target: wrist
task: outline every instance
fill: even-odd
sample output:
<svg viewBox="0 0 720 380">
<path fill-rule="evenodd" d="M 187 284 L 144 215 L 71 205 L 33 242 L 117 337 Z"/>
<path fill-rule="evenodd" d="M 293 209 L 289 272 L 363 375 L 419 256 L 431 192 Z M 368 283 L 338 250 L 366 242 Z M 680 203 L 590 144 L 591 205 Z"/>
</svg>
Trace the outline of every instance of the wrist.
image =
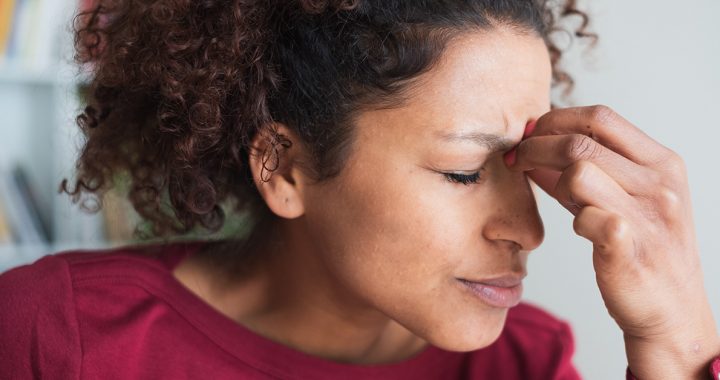
<svg viewBox="0 0 720 380">
<path fill-rule="evenodd" d="M 715 333 L 682 342 L 656 342 L 645 339 L 638 339 L 624 335 L 629 369 L 638 380 L 647 379 L 664 378 L 698 380 L 717 379 L 716 374 L 711 377 L 709 371 L 711 364 L 719 365 L 713 362 L 720 354 L 720 337 Z"/>
<path fill-rule="evenodd" d="M 706 373 L 707 379 L 716 380 L 720 380 L 720 355 L 718 355 L 711 363 L 708 367 Z M 625 380 L 640 380 L 631 372 L 629 365 L 626 369 L 626 373 Z"/>
</svg>

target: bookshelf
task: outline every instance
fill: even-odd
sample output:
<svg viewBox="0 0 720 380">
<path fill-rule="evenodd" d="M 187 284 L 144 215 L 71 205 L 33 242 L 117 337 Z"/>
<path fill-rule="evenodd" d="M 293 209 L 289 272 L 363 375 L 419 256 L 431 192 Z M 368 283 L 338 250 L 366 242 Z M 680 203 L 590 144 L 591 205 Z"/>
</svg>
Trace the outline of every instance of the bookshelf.
<svg viewBox="0 0 720 380">
<path fill-rule="evenodd" d="M 11 223 L 11 236 L 0 244 L 0 273 L 12 267 L 31 262 L 44 255 L 71 248 L 98 248 L 110 245 L 105 238 L 102 214 L 86 214 L 72 203 L 67 195 L 58 194 L 58 186 L 63 178 L 72 178 L 75 161 L 82 139 L 74 120 L 81 106 L 77 93 L 79 81 L 78 71 L 72 63 L 72 37 L 70 30 L 72 16 L 75 12 L 76 0 L 13 0 L 14 6 L 10 15 L 10 32 L 0 36 L 6 40 L 4 51 L 0 49 L 0 172 L 7 183 L 8 173 L 21 167 L 36 204 L 37 214 L 47 233 L 42 242 L 23 239 L 16 223 Z M 8 205 L 0 204 L 6 215 Z M 28 31 L 32 25 L 37 25 L 37 30 Z"/>
</svg>

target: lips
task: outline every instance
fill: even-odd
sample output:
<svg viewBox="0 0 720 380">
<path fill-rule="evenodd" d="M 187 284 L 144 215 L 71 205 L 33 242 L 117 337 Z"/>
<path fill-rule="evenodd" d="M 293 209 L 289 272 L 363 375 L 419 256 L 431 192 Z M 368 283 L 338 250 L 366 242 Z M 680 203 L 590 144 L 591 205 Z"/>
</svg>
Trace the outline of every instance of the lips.
<svg viewBox="0 0 720 380">
<path fill-rule="evenodd" d="M 461 279 L 457 279 L 463 289 L 467 290 L 473 295 L 489 306 L 500 308 L 510 308 L 519 304 L 521 299 L 523 290 L 522 280 L 526 275 L 511 274 L 509 275 L 476 281 Z"/>
<path fill-rule="evenodd" d="M 488 279 L 477 280 L 469 279 L 461 279 L 461 280 L 473 283 L 477 283 L 482 284 L 500 287 L 507 287 L 507 288 L 516 286 L 522 283 L 522 281 L 526 275 L 524 274 L 510 274 L 506 275 Z"/>
</svg>

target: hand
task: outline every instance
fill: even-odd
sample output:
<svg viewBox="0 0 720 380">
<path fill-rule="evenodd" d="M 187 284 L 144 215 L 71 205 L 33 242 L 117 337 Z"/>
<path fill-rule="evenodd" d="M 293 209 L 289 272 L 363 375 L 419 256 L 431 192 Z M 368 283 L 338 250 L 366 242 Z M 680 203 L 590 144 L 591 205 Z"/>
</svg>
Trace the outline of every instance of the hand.
<svg viewBox="0 0 720 380">
<path fill-rule="evenodd" d="M 685 165 L 677 154 L 654 140 L 606 106 L 593 106 L 552 110 L 538 119 L 533 132 L 517 146 L 515 162 L 508 167 L 516 171 L 527 171 L 528 177 L 576 216 L 573 225 L 575 232 L 593 242 L 593 262 L 597 283 L 608 312 L 625 334 L 626 348 L 651 351 L 660 348 L 682 356 L 686 351 L 708 351 L 707 360 L 720 353 L 720 343 L 703 283 L 703 277 L 696 239 Z M 640 378 L 641 367 L 647 364 L 643 355 L 628 351 L 632 371 Z"/>
</svg>

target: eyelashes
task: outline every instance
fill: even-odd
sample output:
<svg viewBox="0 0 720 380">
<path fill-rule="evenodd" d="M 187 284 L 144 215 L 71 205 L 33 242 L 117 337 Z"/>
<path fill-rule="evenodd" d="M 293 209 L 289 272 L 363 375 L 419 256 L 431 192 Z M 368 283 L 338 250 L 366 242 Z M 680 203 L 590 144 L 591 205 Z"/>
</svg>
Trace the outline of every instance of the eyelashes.
<svg viewBox="0 0 720 380">
<path fill-rule="evenodd" d="M 460 183 L 466 185 L 477 184 L 481 180 L 481 176 L 480 171 L 471 174 L 449 173 L 443 173 L 443 174 L 447 180 L 453 183 Z"/>
</svg>

